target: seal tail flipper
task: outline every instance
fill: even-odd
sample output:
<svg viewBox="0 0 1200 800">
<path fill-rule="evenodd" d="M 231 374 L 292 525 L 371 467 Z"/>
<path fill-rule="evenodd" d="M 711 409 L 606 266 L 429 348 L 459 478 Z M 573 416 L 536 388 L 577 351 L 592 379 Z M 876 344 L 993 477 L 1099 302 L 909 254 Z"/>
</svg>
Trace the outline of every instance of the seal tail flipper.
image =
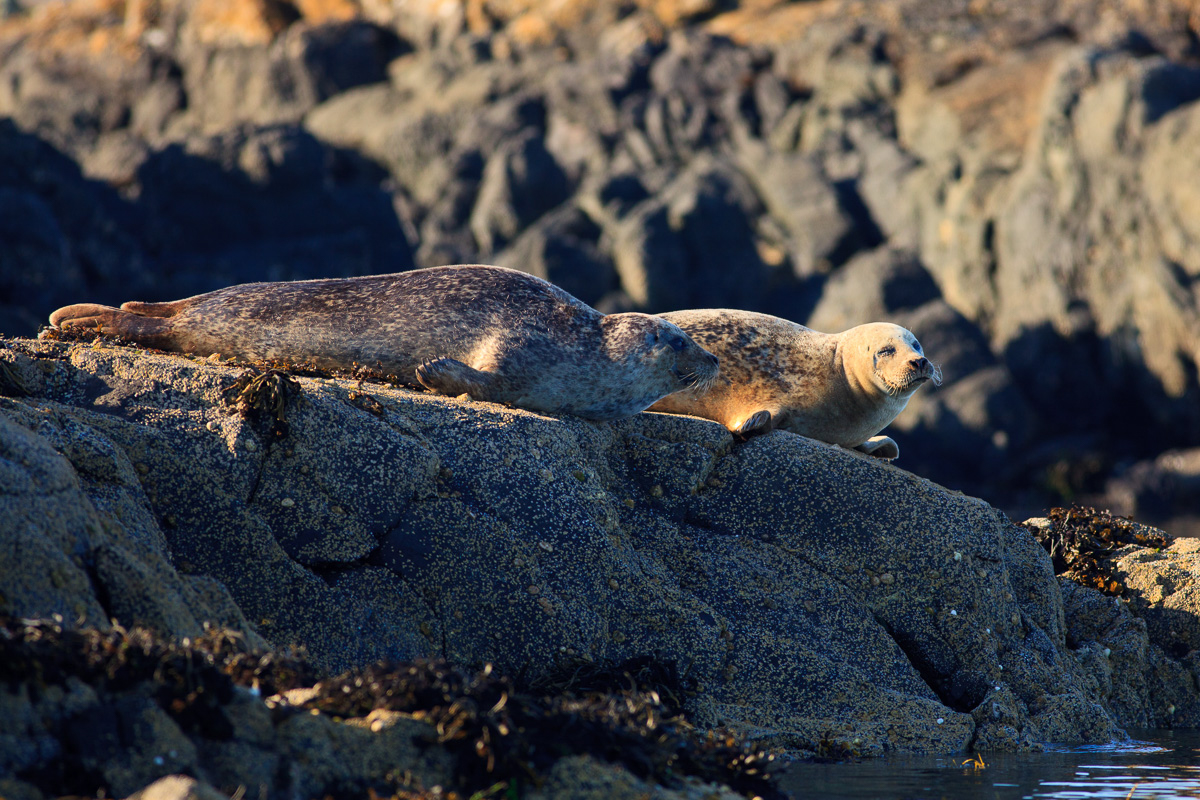
<svg viewBox="0 0 1200 800">
<path fill-rule="evenodd" d="M 440 358 L 420 364 L 415 371 L 418 382 L 426 388 L 437 393 L 449 396 L 457 396 L 465 393 L 477 400 L 494 401 L 496 375 L 472 368 L 458 360 L 447 358 Z"/>
<path fill-rule="evenodd" d="M 96 333 L 119 338 L 156 348 L 171 349 L 171 327 L 168 321 L 160 317 L 144 316 L 124 310 L 97 304 L 76 304 L 57 309 L 49 317 L 50 325 L 56 328 L 93 329 Z"/>
</svg>

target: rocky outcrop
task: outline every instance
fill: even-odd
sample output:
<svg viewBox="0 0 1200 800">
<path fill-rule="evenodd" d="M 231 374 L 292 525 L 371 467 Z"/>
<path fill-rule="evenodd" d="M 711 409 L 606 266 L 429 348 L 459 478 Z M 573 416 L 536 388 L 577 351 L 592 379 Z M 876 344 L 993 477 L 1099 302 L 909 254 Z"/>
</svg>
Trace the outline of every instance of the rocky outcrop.
<svg viewBox="0 0 1200 800">
<path fill-rule="evenodd" d="M 300 378 L 301 393 L 287 412 L 286 431 L 237 415 L 224 399 L 240 370 L 219 363 L 108 346 L 12 341 L 3 356 L 27 397 L 0 400 L 10 485 L 26 489 L 5 499 L 12 549 L 1 581 L 6 613 L 34 617 L 66 612 L 95 624 L 143 622 L 185 636 L 209 618 L 277 646 L 302 644 L 315 662 L 335 671 L 374 660 L 439 655 L 465 665 L 485 662 L 530 679 L 572 662 L 615 663 L 647 652 L 676 665 L 697 684 L 688 712 L 699 725 L 731 727 L 801 751 L 833 739 L 861 753 L 1014 749 L 1040 741 L 1104 741 L 1117 734 L 1121 719 L 1106 711 L 1068 643 L 1062 598 L 1046 555 L 1031 536 L 988 505 L 874 460 L 783 432 L 736 443 L 719 424 L 650 413 L 614 424 L 598 424 L 346 381 Z M 33 542 L 42 556 L 21 558 Z"/>
<path fill-rule="evenodd" d="M 1140 728 L 1193 727 L 1200 723 L 1200 708 L 1196 690 L 1200 682 L 1196 593 L 1195 584 L 1200 572 L 1197 556 L 1200 544 L 1196 539 L 1167 540 L 1159 531 L 1088 507 L 1067 512 L 1055 508 L 1050 518 L 1035 518 L 1023 524 L 1051 551 L 1062 588 L 1067 625 L 1067 641 L 1107 705 L 1127 725 Z"/>
</svg>

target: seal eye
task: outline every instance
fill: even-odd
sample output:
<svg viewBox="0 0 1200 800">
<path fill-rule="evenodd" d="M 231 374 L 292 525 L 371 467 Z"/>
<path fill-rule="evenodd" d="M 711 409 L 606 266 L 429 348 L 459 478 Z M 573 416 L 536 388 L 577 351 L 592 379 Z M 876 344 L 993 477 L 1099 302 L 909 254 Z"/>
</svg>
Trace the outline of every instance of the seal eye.
<svg viewBox="0 0 1200 800">
<path fill-rule="evenodd" d="M 890 356 L 895 354 L 896 350 L 893 345 L 886 345 L 879 349 L 877 353 L 880 356 Z"/>
<path fill-rule="evenodd" d="M 682 351 L 686 346 L 686 342 L 683 337 L 675 336 L 668 340 L 670 345 L 675 351 Z"/>
</svg>

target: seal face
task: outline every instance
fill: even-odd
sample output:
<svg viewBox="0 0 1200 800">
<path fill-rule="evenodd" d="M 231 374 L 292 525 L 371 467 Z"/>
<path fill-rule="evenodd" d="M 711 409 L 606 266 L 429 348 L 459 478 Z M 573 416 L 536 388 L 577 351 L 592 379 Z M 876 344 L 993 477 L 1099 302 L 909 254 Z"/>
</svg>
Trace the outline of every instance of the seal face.
<svg viewBox="0 0 1200 800">
<path fill-rule="evenodd" d="M 550 413 L 568 413 L 601 421 L 633 415 L 670 393 L 711 382 L 717 374 L 717 358 L 702 349 L 676 325 L 660 317 L 635 313 L 604 315 L 550 283 L 520 271 L 483 265 L 458 265 L 359 278 L 244 284 L 168 303 L 125 302 L 119 309 L 93 304 L 69 305 L 50 314 L 51 326 L 85 328 L 155 348 L 200 355 L 216 354 L 251 361 L 278 361 L 327 368 L 371 367 L 393 375 L 407 385 Z"/>
<path fill-rule="evenodd" d="M 882 322 L 861 325 L 838 334 L 822 333 L 778 317 L 758 313 L 725 309 L 675 311 L 661 316 L 675 323 L 720 359 L 720 374 L 711 387 L 700 387 L 667 397 L 652 406 L 651 410 L 700 416 L 720 422 L 736 434 L 745 436 L 778 428 L 890 459 L 898 456 L 898 446 L 889 437 L 875 436 L 904 409 L 913 392 L 927 382 L 941 383 L 941 370 L 926 358 L 914 334 L 899 326 Z"/>
</svg>

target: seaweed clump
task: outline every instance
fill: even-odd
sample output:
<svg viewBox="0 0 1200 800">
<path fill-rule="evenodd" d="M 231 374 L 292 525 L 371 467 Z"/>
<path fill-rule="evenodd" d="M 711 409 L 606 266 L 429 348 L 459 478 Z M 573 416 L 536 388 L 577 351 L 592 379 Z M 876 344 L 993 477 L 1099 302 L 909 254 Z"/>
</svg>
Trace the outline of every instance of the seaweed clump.
<svg viewBox="0 0 1200 800">
<path fill-rule="evenodd" d="M 674 716 L 682 714 L 685 698 L 698 694 L 695 682 L 686 675 L 681 676 L 675 662 L 664 662 L 651 654 L 631 658 L 612 666 L 581 659 L 564 663 L 558 669 L 550 671 L 524 688 L 526 693 L 540 696 L 567 693 L 576 694 L 618 693 L 626 690 L 638 693 L 657 695 L 666 713 Z"/>
<path fill-rule="evenodd" d="M 377 664 L 322 683 L 304 707 L 343 717 L 360 717 L 380 708 L 405 713 L 433 724 L 437 743 L 457 755 L 460 777 L 468 789 L 482 789 L 500 782 L 515 787 L 535 782 L 560 757 L 585 753 L 623 766 L 638 777 L 670 786 L 683 776 L 723 783 L 738 791 L 755 797 L 783 797 L 772 783 L 775 755 L 723 732 L 699 733 L 681 716 L 666 707 L 657 691 L 643 691 L 635 684 L 620 690 L 569 692 L 539 697 L 517 691 L 511 680 L 494 672 L 489 665 L 472 673 L 441 661 L 420 660 L 405 664 Z M 631 670 L 617 667 L 612 672 L 632 676 Z"/>
<path fill-rule="evenodd" d="M 1110 556 L 1121 547 L 1131 545 L 1153 548 L 1163 548 L 1171 544 L 1167 538 L 1132 520 L 1090 507 L 1073 506 L 1069 509 L 1055 508 L 1046 513 L 1049 525 L 1026 522 L 1020 524 L 1030 531 L 1051 556 L 1055 574 L 1113 596 L 1125 596 L 1126 589 Z"/>
<path fill-rule="evenodd" d="M 379 709 L 398 711 L 431 725 L 427 745 L 442 747 L 456 759 L 454 790 L 414 790 L 389 781 L 385 792 L 398 799 L 508 796 L 541 782 L 552 764 L 564 756 L 583 753 L 622 766 L 642 778 L 671 787 L 687 776 L 721 782 L 750 796 L 781 797 L 772 780 L 775 756 L 726 733 L 699 733 L 660 699 L 659 692 L 638 687 L 635 675 L 671 681 L 672 671 L 637 661 L 610 671 L 631 681 L 619 691 L 587 691 L 538 696 L 523 692 L 489 666 L 473 672 L 436 660 L 376 664 L 331 678 L 308 664 L 301 653 L 252 651 L 238 634 L 214 628 L 195 638 L 170 641 L 142 628 L 71 629 L 59 619 L 34 621 L 0 617 L 0 686 L 23 691 L 35 702 L 54 686 L 67 688 L 73 678 L 93 688 L 102 707 L 118 709 L 130 693 L 150 698 L 194 741 L 227 741 L 236 736 L 228 711 L 240 685 L 267 699 L 276 720 L 295 714 L 313 713 L 356 719 Z M 80 751 L 64 727 L 62 751 L 49 760 L 19 774 L 47 794 L 97 795 L 108 790 L 102 775 L 87 767 L 97 755 Z M 337 797 L 360 797 L 379 789 L 365 775 L 360 781 L 328 788 Z M 101 711 L 97 731 L 106 732 L 120 715 Z M 286 695 L 291 689 L 309 689 L 297 695 Z"/>
<path fill-rule="evenodd" d="M 65 686 L 72 677 L 100 691 L 115 694 L 150 681 L 154 686 L 154 700 L 186 731 L 213 739 L 228 739 L 233 732 L 220 707 L 232 700 L 234 685 L 242 685 L 268 695 L 311 684 L 321 677 L 298 653 L 256 652 L 247 647 L 243 638 L 228 630 L 210 629 L 198 637 L 179 640 L 163 639 L 147 629 L 115 626 L 109 630 L 66 628 L 60 620 L 18 620 L 0 617 L 0 681 L 11 687 L 25 684 L 35 696 L 51 686 Z"/>
<path fill-rule="evenodd" d="M 271 368 L 263 370 L 252 367 L 241 374 L 233 384 L 224 390 L 223 395 L 227 403 L 233 406 L 243 418 L 258 420 L 271 419 L 271 434 L 277 438 L 285 438 L 289 431 L 286 415 L 288 409 L 302 391 L 299 381 L 281 369 Z"/>
</svg>

